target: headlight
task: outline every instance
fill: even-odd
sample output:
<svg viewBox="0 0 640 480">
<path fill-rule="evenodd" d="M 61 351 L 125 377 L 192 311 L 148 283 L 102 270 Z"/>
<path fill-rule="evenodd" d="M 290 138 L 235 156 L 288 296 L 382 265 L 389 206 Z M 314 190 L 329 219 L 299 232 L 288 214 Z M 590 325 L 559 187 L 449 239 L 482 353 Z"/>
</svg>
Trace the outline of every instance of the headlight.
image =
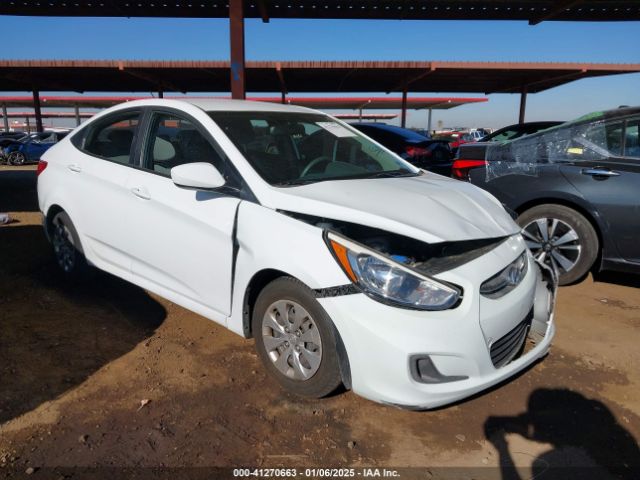
<svg viewBox="0 0 640 480">
<path fill-rule="evenodd" d="M 399 307 L 423 310 L 444 310 L 453 307 L 461 297 L 461 291 L 453 286 L 442 283 L 412 270 L 404 265 L 366 247 L 331 232 L 327 232 L 325 239 L 334 256 L 349 278 L 369 296 L 384 303 L 389 303 Z"/>
<path fill-rule="evenodd" d="M 527 249 L 521 255 L 499 272 L 481 284 L 480 293 L 485 296 L 492 299 L 499 298 L 505 295 L 515 288 L 520 283 L 527 273 L 528 266 Z"/>
</svg>

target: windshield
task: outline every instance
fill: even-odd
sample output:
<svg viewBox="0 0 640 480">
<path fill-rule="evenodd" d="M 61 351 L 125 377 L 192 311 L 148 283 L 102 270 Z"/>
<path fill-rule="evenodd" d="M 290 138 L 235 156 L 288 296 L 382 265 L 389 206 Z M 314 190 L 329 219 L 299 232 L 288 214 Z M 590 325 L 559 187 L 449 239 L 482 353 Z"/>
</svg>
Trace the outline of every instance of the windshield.
<svg viewBox="0 0 640 480">
<path fill-rule="evenodd" d="M 209 112 L 210 116 L 220 127 L 264 180 L 274 186 L 295 185 L 352 178 L 367 178 L 420 175 L 420 170 L 411 166 L 396 156 L 386 151 L 359 133 L 322 114 L 278 112 Z"/>
</svg>

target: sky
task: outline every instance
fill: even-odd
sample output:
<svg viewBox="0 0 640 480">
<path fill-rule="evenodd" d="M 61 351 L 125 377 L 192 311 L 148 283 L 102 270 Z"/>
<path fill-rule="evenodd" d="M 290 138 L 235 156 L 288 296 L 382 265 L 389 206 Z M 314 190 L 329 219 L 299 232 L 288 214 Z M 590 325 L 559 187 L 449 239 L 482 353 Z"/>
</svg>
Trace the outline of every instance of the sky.
<svg viewBox="0 0 640 480">
<path fill-rule="evenodd" d="M 396 60 L 578 62 L 640 63 L 640 22 L 545 22 L 531 27 L 524 21 L 431 21 L 299 20 L 272 19 L 266 24 L 256 19 L 248 19 L 245 25 L 246 60 Z M 53 18 L 39 17 L 2 17 L 6 32 L 20 32 L 0 56 L 5 59 L 60 59 L 227 60 L 229 53 L 228 19 Z M 592 111 L 614 108 L 620 105 L 640 105 L 640 73 L 580 80 L 541 93 L 528 95 L 526 120 L 568 120 Z M 446 111 L 433 111 L 433 127 L 458 125 L 497 128 L 517 121 L 520 96 L 516 94 L 493 94 L 487 103 L 463 106 Z M 411 111 L 408 116 L 408 126 L 426 128 L 427 116 L 426 111 Z M 446 96 L 447 92 L 413 94 L 409 96 Z M 482 96 L 456 93 L 451 96 Z M 295 96 L 306 92 L 291 92 Z"/>
</svg>

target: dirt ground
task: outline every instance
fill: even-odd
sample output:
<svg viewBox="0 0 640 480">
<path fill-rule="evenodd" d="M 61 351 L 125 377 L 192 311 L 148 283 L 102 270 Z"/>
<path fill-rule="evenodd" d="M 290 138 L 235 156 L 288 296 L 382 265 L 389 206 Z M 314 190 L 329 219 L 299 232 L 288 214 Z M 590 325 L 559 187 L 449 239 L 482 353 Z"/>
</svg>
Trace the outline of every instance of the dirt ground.
<svg viewBox="0 0 640 480">
<path fill-rule="evenodd" d="M 427 412 L 412 412 L 376 404 L 347 391 L 322 400 L 305 400 L 283 393 L 258 362 L 252 342 L 238 337 L 212 322 L 119 279 L 101 274 L 82 285 L 68 286 L 58 272 L 41 228 L 35 195 L 34 168 L 4 167 L 0 167 L 0 212 L 10 211 L 16 222 L 0 228 L 0 478 L 32 474 L 32 478 L 45 478 L 45 472 L 67 472 L 51 478 L 87 478 L 81 467 L 119 468 L 174 467 L 175 479 L 188 472 L 177 467 L 421 467 L 410 471 L 418 478 L 443 478 L 449 467 L 467 468 L 455 478 L 550 478 L 551 467 L 573 467 L 563 478 L 638 478 L 640 423 L 640 277 L 607 274 L 560 290 L 556 316 L 558 332 L 550 355 L 513 381 L 454 406 Z"/>
</svg>

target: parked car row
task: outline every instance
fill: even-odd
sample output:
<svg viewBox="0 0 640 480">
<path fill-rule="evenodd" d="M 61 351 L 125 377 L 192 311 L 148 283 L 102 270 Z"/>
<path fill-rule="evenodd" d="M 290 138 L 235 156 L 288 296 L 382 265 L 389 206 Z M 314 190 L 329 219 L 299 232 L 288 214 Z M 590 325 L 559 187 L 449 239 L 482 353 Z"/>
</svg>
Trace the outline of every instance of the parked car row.
<svg viewBox="0 0 640 480">
<path fill-rule="evenodd" d="M 48 131 L 35 133 L 8 132 L 0 137 L 0 156 L 7 164 L 14 165 L 21 165 L 31 162 L 37 162 L 47 150 L 67 135 L 69 132 Z"/>
</svg>

